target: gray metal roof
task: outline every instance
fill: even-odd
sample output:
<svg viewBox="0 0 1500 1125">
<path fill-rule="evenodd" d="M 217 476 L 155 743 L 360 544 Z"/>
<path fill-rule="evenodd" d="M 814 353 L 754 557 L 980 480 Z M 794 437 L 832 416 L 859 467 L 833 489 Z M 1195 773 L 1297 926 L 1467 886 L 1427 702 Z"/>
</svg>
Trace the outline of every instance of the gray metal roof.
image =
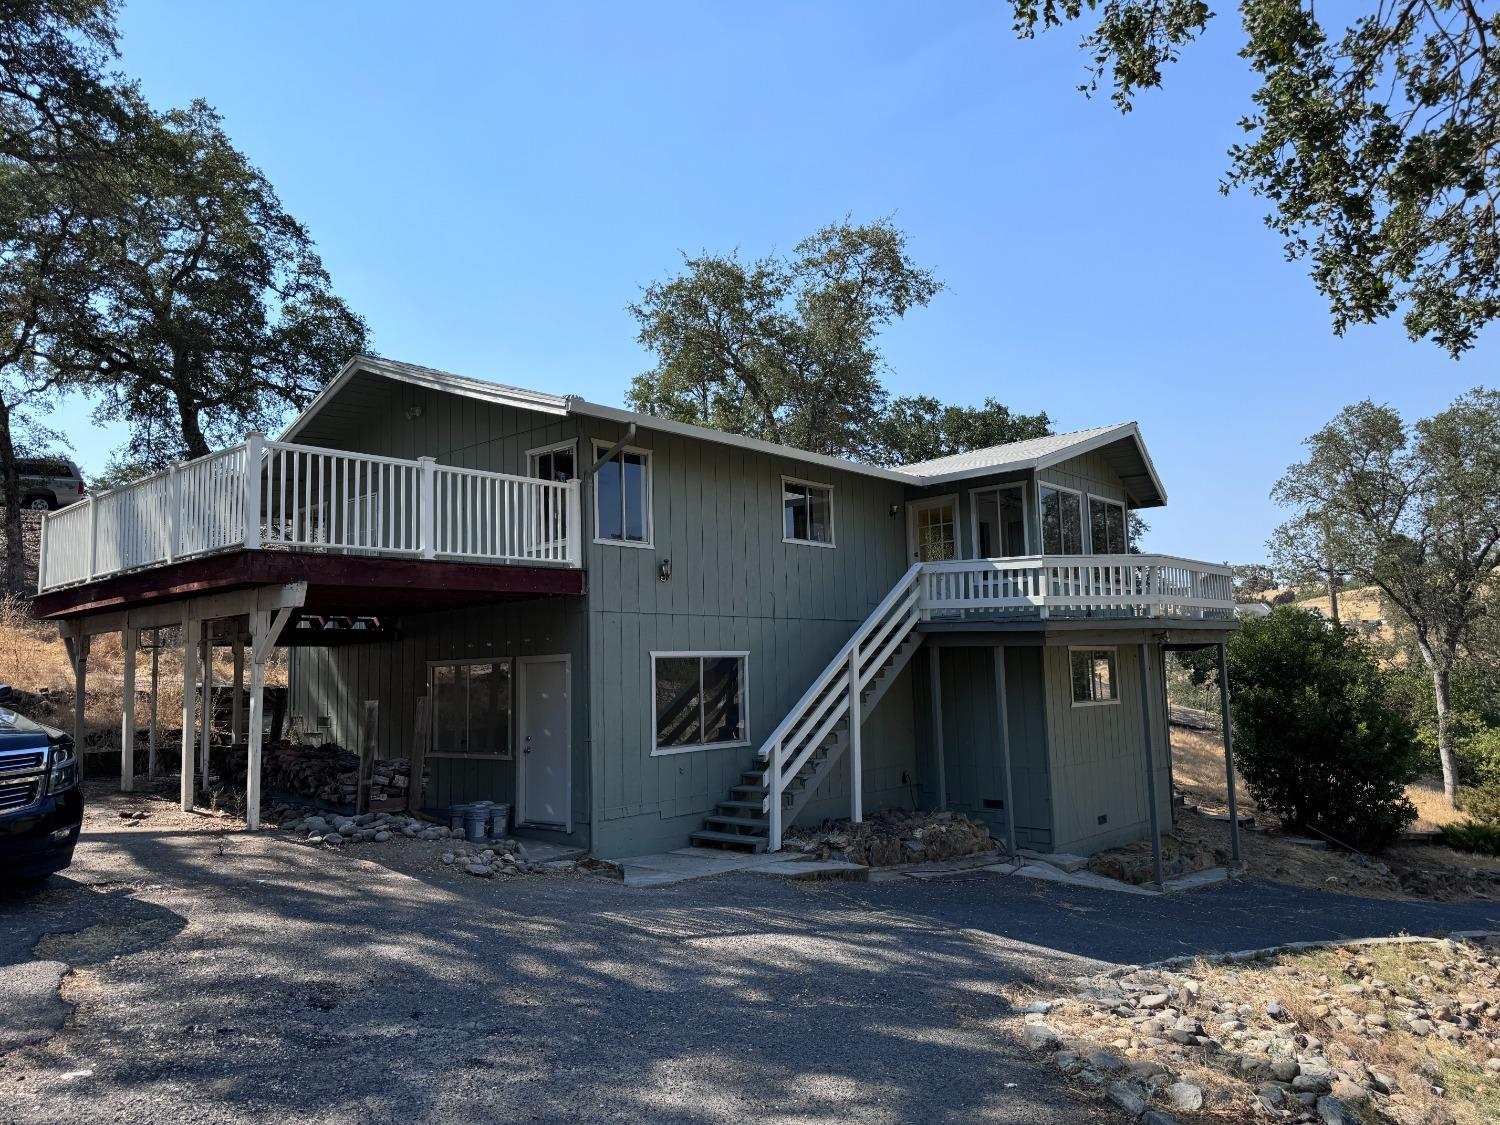
<svg viewBox="0 0 1500 1125">
<path fill-rule="evenodd" d="M 1118 472 L 1136 507 L 1163 505 L 1167 497 L 1134 422 L 1100 427 L 995 446 L 895 468 L 887 468 L 811 452 L 784 445 L 594 403 L 577 396 L 552 394 L 458 375 L 415 364 L 371 356 L 355 356 L 282 433 L 281 441 L 293 441 L 326 404 L 360 371 L 480 400 L 555 415 L 578 414 L 768 453 L 845 471 L 920 486 L 936 485 L 1024 469 L 1037 469 L 1097 449 Z"/>
</svg>

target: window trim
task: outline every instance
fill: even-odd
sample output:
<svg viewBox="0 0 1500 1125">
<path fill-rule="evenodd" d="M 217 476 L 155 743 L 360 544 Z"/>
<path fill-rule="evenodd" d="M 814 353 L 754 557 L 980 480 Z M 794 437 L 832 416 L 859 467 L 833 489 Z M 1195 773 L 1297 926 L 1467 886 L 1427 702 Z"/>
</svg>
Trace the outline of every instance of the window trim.
<svg viewBox="0 0 1500 1125">
<path fill-rule="evenodd" d="M 1037 525 L 1039 554 L 1045 557 L 1048 553 L 1045 542 L 1044 509 L 1041 490 L 1046 488 L 1065 493 L 1069 493 L 1079 497 L 1080 513 L 1079 531 L 1080 539 L 1080 549 L 1077 556 L 1061 552 L 1057 557 L 1078 557 L 1089 553 L 1085 550 L 1087 534 L 1087 495 L 1083 490 L 1055 483 L 1038 478 L 1036 491 L 1037 503 Z"/>
<path fill-rule="evenodd" d="M 747 747 L 753 745 L 750 730 L 750 654 L 748 650 L 651 650 L 650 705 L 647 709 L 649 738 L 652 757 L 663 757 L 709 750 Z M 732 657 L 741 659 L 741 703 L 744 738 L 739 740 L 697 744 L 677 747 L 661 747 L 656 744 L 656 666 L 658 659 L 722 658 Z M 702 702 L 700 697 L 700 726 Z"/>
<path fill-rule="evenodd" d="M 592 462 L 589 468 L 590 491 L 592 495 L 593 526 L 593 542 L 599 544 L 651 550 L 655 549 L 654 490 L 654 455 L 651 449 L 633 446 L 622 447 L 618 452 L 639 454 L 644 457 L 646 472 L 646 526 L 647 538 L 642 541 L 601 537 L 599 533 L 599 492 L 595 469 L 599 463 L 599 454 L 613 448 L 613 442 L 597 438 L 591 438 Z"/>
<path fill-rule="evenodd" d="M 1069 645 L 1068 650 L 1068 676 L 1071 705 L 1074 708 L 1117 706 L 1121 703 L 1121 693 L 1117 682 L 1120 666 L 1117 646 L 1109 645 Z M 1099 700 L 1079 700 L 1072 698 L 1074 694 L 1072 680 L 1072 660 L 1074 652 L 1108 652 L 1113 654 L 1113 667 L 1115 676 L 1110 683 L 1114 690 L 1114 698 Z"/>
<path fill-rule="evenodd" d="M 424 756 L 428 758 L 515 762 L 516 706 L 516 658 L 508 655 L 498 656 L 470 656 L 455 658 L 426 660 L 427 673 L 426 684 L 429 707 L 433 706 L 433 669 L 439 667 L 452 667 L 482 664 L 504 664 L 510 666 L 511 698 L 508 717 L 506 722 L 509 750 L 507 754 L 464 752 L 445 752 L 432 750 L 437 727 L 433 715 L 429 713 L 427 737 L 428 745 L 424 749 Z"/>
<path fill-rule="evenodd" d="M 792 545 L 809 546 L 831 549 L 837 547 L 836 525 L 834 507 L 834 485 L 783 474 L 781 474 L 781 502 L 779 512 L 783 543 Z M 795 484 L 827 490 L 828 496 L 829 530 L 830 539 L 826 542 L 810 539 L 800 539 L 787 536 L 785 532 L 786 493 L 786 484 Z M 809 529 L 812 521 L 809 515 Z"/>
<path fill-rule="evenodd" d="M 970 550 L 972 558 L 978 561 L 979 528 L 977 498 L 979 494 L 1007 489 L 1019 491 L 1023 512 L 1023 535 L 1025 549 L 1021 555 L 1011 556 L 998 556 L 1003 559 L 1023 558 L 1031 556 L 1030 533 L 1037 521 L 1032 509 L 1032 501 L 1025 480 L 986 485 L 973 488 L 968 491 L 968 502 L 971 539 Z"/>
<path fill-rule="evenodd" d="M 1095 499 L 1104 504 L 1114 505 L 1122 510 L 1122 522 L 1126 544 L 1121 554 L 1130 554 L 1129 507 L 1125 501 L 1090 492 L 1085 494 L 1085 504 L 1087 515 L 1086 523 L 1088 528 L 1087 536 L 1089 549 L 1087 553 L 1091 555 L 1112 553 L 1095 550 L 1092 531 L 1092 513 L 1089 509 Z"/>
<path fill-rule="evenodd" d="M 526 452 L 526 474 L 528 478 L 539 479 L 535 477 L 536 463 L 541 455 L 558 451 L 567 450 L 573 453 L 574 457 L 575 471 L 574 479 L 578 479 L 577 472 L 580 468 L 577 455 L 578 437 L 571 438 L 529 449 Z"/>
</svg>

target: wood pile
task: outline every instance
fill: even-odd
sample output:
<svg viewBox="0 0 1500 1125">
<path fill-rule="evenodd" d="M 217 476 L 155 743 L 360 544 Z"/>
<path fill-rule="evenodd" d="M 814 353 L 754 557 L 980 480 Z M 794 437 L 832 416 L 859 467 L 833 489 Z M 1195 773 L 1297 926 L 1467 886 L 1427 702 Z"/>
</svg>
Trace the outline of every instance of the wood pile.
<svg viewBox="0 0 1500 1125">
<path fill-rule="evenodd" d="M 266 747 L 263 756 L 263 788 L 268 791 L 279 791 L 338 805 L 353 804 L 357 796 L 359 776 L 359 755 L 334 743 L 330 742 L 317 746 L 280 743 Z M 374 764 L 371 788 L 371 803 L 404 799 L 410 784 L 410 760 L 405 758 L 377 760 Z"/>
</svg>

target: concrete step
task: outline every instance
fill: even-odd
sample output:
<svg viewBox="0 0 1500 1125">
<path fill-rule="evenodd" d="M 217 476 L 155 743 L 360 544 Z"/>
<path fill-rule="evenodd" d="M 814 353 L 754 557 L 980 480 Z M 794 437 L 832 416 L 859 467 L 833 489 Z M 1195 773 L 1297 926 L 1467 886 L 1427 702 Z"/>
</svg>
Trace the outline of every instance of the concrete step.
<svg viewBox="0 0 1500 1125">
<path fill-rule="evenodd" d="M 765 852 L 767 845 L 767 838 L 735 833 L 730 833 L 708 830 L 694 832 L 690 838 L 694 845 L 713 846 L 732 848 L 758 853 Z"/>
</svg>

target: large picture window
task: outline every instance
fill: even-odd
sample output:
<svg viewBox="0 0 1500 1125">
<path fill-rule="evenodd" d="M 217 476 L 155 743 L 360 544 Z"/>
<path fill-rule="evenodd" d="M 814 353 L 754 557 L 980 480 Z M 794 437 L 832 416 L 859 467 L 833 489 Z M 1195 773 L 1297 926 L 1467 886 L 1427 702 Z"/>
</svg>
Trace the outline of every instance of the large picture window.
<svg viewBox="0 0 1500 1125">
<path fill-rule="evenodd" d="M 1122 503 L 1090 495 L 1089 501 L 1091 552 L 1095 554 L 1123 554 L 1128 552 L 1128 540 L 1126 510 Z"/>
<path fill-rule="evenodd" d="M 783 532 L 785 541 L 833 547 L 832 488 L 828 486 L 783 477 Z"/>
<path fill-rule="evenodd" d="M 652 653 L 655 727 L 653 754 L 669 754 L 715 747 L 743 745 L 748 741 L 746 718 L 748 654 L 742 652 Z"/>
<path fill-rule="evenodd" d="M 429 666 L 429 682 L 431 755 L 439 757 L 492 757 L 504 760 L 513 759 L 512 728 L 512 667 L 510 659 L 502 660 L 432 662 Z"/>
<path fill-rule="evenodd" d="M 1116 650 L 1112 648 L 1074 648 L 1069 650 L 1071 667 L 1072 701 L 1075 706 L 1119 703 L 1116 658 Z"/>
<path fill-rule="evenodd" d="M 1082 496 L 1078 492 L 1042 483 L 1039 489 L 1041 513 L 1042 547 L 1044 554 L 1071 555 L 1083 553 L 1082 530 Z"/>
<path fill-rule="evenodd" d="M 1027 555 L 1024 504 L 1022 486 L 1016 485 L 978 490 L 971 493 L 977 558 L 991 559 Z"/>
<path fill-rule="evenodd" d="M 625 448 L 598 467 L 594 475 L 594 496 L 596 540 L 639 546 L 650 546 L 652 542 L 651 488 L 650 471 L 651 456 L 648 450 Z M 610 447 L 596 441 L 595 456 Z"/>
</svg>

